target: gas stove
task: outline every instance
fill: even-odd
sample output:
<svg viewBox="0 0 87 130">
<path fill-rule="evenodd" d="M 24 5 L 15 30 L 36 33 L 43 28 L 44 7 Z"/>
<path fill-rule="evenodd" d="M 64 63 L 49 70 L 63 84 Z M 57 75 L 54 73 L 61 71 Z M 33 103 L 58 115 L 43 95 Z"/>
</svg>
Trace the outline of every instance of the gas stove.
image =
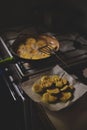
<svg viewBox="0 0 87 130">
<path fill-rule="evenodd" d="M 16 79 L 23 81 L 29 79 L 30 76 L 36 75 L 51 68 L 52 67 L 56 64 L 58 64 L 63 68 L 70 73 L 74 73 L 78 76 L 80 75 L 78 74 L 79 72 L 81 76 L 79 77 L 80 79 L 85 81 L 87 77 L 86 78 L 86 74 L 84 74 L 87 67 L 87 37 L 85 35 L 81 35 L 77 33 L 69 34 L 59 34 L 55 33 L 57 34 L 51 34 L 53 35 L 59 40 L 60 44 L 60 49 L 58 53 L 59 56 L 62 61 L 60 60 L 57 62 L 53 61 L 49 61 L 49 62 L 42 65 L 40 66 L 42 67 L 36 67 L 30 66 L 30 64 L 23 61 L 18 61 L 18 62 L 14 64 L 10 64 L 8 65 L 10 69 L 9 71 L 11 72 L 12 70 L 13 76 L 11 77 L 16 77 Z M 15 29 L 7 31 L 1 35 L 0 39 L 1 49 L 3 49 L 1 59 L 8 57 L 13 57 L 9 49 L 12 44 L 15 40 L 19 34 L 24 35 L 30 31 L 32 31 L 32 29 L 25 29 L 21 28 L 23 29 Z"/>
<path fill-rule="evenodd" d="M 58 53 L 58 56 L 63 60 L 58 60 L 57 62 L 51 61 L 42 65 L 40 66 L 42 67 L 34 67 L 32 66 L 28 63 L 21 61 L 15 62 L 17 63 L 6 64 L 2 66 L 1 64 L 0 69 L 0 74 L 4 73 L 4 79 L 9 89 L 12 96 L 15 101 L 22 101 L 23 107 L 24 120 L 24 124 L 25 130 L 31 129 L 29 128 L 33 126 L 30 125 L 38 122 L 35 121 L 34 123 L 33 114 L 35 118 L 35 115 L 38 111 L 42 113 L 38 115 L 41 120 L 42 118 L 42 123 L 47 122 L 45 123 L 45 126 L 49 129 L 54 129 L 51 124 L 47 116 L 44 112 L 42 107 L 34 103 L 24 92 L 21 87 L 21 83 L 26 82 L 24 81 L 29 80 L 33 77 L 31 76 L 37 76 L 41 73 L 49 70 L 55 66 L 57 64 L 73 76 L 78 80 L 79 80 L 85 84 L 87 84 L 87 36 L 85 35 L 81 35 L 77 33 L 67 34 L 60 34 L 56 33 L 55 35 L 53 32 L 52 36 L 53 35 L 59 40 L 60 44 L 60 49 Z M 25 29 L 16 28 L 18 29 L 13 29 L 5 31 L 0 36 L 0 50 L 3 50 L 1 51 L 0 52 L 0 59 L 3 59 L 8 57 L 12 58 L 14 56 L 11 54 L 10 47 L 15 40 L 18 36 L 20 34 L 24 35 L 26 33 L 31 30 L 23 28 Z M 29 122 L 33 122 L 31 123 L 29 125 Z M 46 126 L 46 124 L 46 123 L 49 125 Z M 36 109 L 33 108 L 37 107 L 36 108 Z M 36 118 L 38 118 L 37 115 Z M 46 121 L 43 120 L 47 119 L 46 120 Z M 44 32 L 46 31 L 41 31 Z M 38 124 L 40 124 L 39 122 Z M 36 106 L 33 106 L 34 105 Z M 37 112 L 36 111 L 37 109 Z"/>
</svg>

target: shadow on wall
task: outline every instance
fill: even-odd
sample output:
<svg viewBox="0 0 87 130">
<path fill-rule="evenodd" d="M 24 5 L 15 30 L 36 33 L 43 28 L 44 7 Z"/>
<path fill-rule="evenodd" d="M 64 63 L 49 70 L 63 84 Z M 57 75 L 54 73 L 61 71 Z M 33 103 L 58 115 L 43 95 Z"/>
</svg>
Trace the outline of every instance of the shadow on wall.
<svg viewBox="0 0 87 130">
<path fill-rule="evenodd" d="M 86 24 L 86 29 L 87 31 L 87 26 L 85 21 L 87 21 L 86 15 L 87 15 L 84 11 L 84 5 L 86 10 L 87 1 L 85 4 L 84 0 L 83 1 L 82 0 L 83 4 L 81 4 L 80 0 L 44 0 L 45 1 L 37 0 L 28 1 L 26 0 L 22 0 L 8 1 L 10 0 L 3 2 L 2 3 L 0 6 L 0 17 L 1 15 L 0 24 L 0 28 L 11 26 L 17 26 L 15 25 L 21 26 L 19 25 L 29 24 L 33 26 L 44 26 L 49 29 L 55 32 L 80 32 L 85 30 L 85 26 Z"/>
<path fill-rule="evenodd" d="M 69 0 L 65 0 L 67 1 L 61 0 L 62 1 L 58 0 L 44 0 L 41 4 L 40 0 L 39 3 L 35 2 L 33 1 L 35 0 L 33 0 L 32 4 L 33 12 L 32 19 L 33 23 L 37 25 L 37 26 L 42 25 L 46 26 L 46 27 L 55 32 L 84 32 L 86 23 L 87 19 L 86 21 L 87 14 L 85 13 L 84 6 L 86 9 L 87 2 L 84 2 L 84 0 L 83 1 L 81 4 L 81 0 L 75 0 L 77 1 Z"/>
<path fill-rule="evenodd" d="M 58 10 L 58 14 L 56 11 L 54 15 L 53 13 L 52 20 L 52 28 L 56 31 L 57 30 L 65 32 L 70 31 L 82 31 L 84 28 L 84 22 L 85 18 L 83 12 L 80 12 L 82 11 L 74 8 L 69 8 L 67 9 L 66 7 L 66 9 L 59 11 Z"/>
<path fill-rule="evenodd" d="M 67 31 L 72 32 L 72 31 L 75 32 L 80 32 L 85 30 L 85 26 L 83 25 L 85 25 L 86 17 L 83 9 L 76 6 L 70 5 L 72 4 L 66 5 L 62 4 L 57 6 L 55 3 L 54 8 L 53 10 L 51 6 L 51 9 L 50 10 L 46 9 L 48 10 L 45 10 L 45 24 L 54 31 L 65 32 L 69 32 Z M 47 17 L 46 15 L 47 13 Z"/>
</svg>

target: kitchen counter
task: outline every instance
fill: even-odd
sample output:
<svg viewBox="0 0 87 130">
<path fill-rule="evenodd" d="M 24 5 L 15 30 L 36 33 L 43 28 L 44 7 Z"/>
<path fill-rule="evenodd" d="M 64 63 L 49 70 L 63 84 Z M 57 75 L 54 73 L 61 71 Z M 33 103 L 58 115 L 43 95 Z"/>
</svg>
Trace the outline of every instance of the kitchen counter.
<svg viewBox="0 0 87 130">
<path fill-rule="evenodd" d="M 87 120 L 87 91 L 85 94 L 76 101 L 69 106 L 65 108 L 58 111 L 53 111 L 49 110 L 41 105 L 37 103 L 36 104 L 38 105 L 35 105 L 39 107 L 37 108 L 42 108 L 37 111 L 41 119 L 45 125 L 52 126 L 52 130 L 86 130 L 87 128 L 87 122 L 86 124 Z M 80 70 L 79 73 L 81 73 Z M 51 130 L 51 126 L 50 129 Z"/>
<path fill-rule="evenodd" d="M 86 130 L 87 128 L 87 94 L 86 94 L 75 103 L 71 105 L 73 106 L 67 107 L 67 108 L 60 111 L 55 112 L 47 110 L 46 108 L 45 111 L 48 117 L 51 121 L 53 125 L 54 125 L 56 130 Z"/>
</svg>

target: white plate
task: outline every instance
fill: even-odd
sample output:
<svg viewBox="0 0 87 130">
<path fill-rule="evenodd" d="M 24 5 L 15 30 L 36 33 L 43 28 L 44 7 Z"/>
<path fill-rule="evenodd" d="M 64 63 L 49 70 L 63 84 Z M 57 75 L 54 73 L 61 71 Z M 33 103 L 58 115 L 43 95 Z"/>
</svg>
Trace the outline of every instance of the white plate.
<svg viewBox="0 0 87 130">
<path fill-rule="evenodd" d="M 24 91 L 32 100 L 41 104 L 45 107 L 53 111 L 57 111 L 62 109 L 68 106 L 74 102 L 87 92 L 87 86 L 82 83 L 78 82 L 75 81 L 75 79 L 62 69 L 60 66 L 57 65 L 55 66 L 51 69 L 50 70 L 45 72 L 33 77 L 31 77 L 31 79 L 27 81 L 22 83 L 21 86 Z M 64 77 L 69 81 L 70 85 L 73 85 L 75 89 L 74 94 L 74 98 L 70 101 L 68 101 L 65 103 L 62 102 L 53 104 L 45 103 L 42 102 L 41 99 L 40 95 L 36 93 L 35 94 L 32 90 L 32 85 L 44 75 L 48 75 L 46 74 L 51 75 L 49 74 L 53 75 L 51 74 L 57 74 L 61 76 L 63 74 L 64 74 L 63 77 Z"/>
</svg>

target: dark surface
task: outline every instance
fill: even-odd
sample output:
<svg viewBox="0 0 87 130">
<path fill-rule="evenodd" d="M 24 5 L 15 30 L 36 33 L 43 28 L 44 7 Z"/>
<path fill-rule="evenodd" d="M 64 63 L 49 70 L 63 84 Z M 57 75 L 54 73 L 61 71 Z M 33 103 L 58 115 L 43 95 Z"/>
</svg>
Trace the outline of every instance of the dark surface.
<svg viewBox="0 0 87 130">
<path fill-rule="evenodd" d="M 24 121 L 23 123 L 23 119 L 22 104 L 19 102 L 15 102 L 12 97 L 6 85 L 1 76 L 0 77 L 0 105 L 1 103 L 0 108 L 0 119 L 1 123 L 0 124 L 0 129 L 6 130 L 4 129 L 11 130 L 24 130 L 23 125 Z M 20 107 L 21 105 L 21 109 Z"/>
<path fill-rule="evenodd" d="M 48 29 L 49 31 L 54 32 L 60 33 L 60 32 L 64 33 L 71 32 L 77 32 L 84 33 L 84 31 L 87 35 L 87 1 L 83 0 L 66 0 L 68 1 L 60 0 L 46 0 L 42 1 L 38 0 L 24 0 L 17 0 L 13 1 L 9 0 L 8 1 L 4 0 L 3 1 L 1 0 L 0 3 L 0 17 L 1 15 L 0 24 L 0 31 L 7 28 L 12 27 L 29 25 L 30 26 L 40 26 L 40 25 Z M 0 125 L 0 129 L 3 130 L 24 130 L 23 111 L 22 107 L 23 107 L 20 101 L 15 102 L 12 97 L 6 85 L 2 79 L 1 75 L 0 77 L 0 121 L 1 121 Z M 50 127 L 44 126 L 42 121 L 40 120 L 39 116 L 40 114 L 38 109 L 36 109 L 36 105 L 34 104 L 32 104 L 32 117 L 30 122 L 31 124 L 29 130 L 37 130 L 35 129 L 42 130 L 49 130 Z M 85 110 L 87 110 L 87 105 L 84 109 L 83 104 L 87 104 L 86 103 L 87 96 L 86 99 L 81 102 L 81 110 L 80 108 L 76 109 L 76 107 L 74 110 L 77 114 L 81 112 L 83 110 L 84 114 L 85 116 L 85 112 L 87 113 L 87 111 L 84 111 Z M 87 80 L 82 77 L 82 71 L 80 74 L 80 67 L 77 66 L 77 69 L 73 70 L 79 77 L 82 82 L 83 80 L 85 84 Z M 74 118 L 75 114 L 73 114 L 73 110 L 72 110 L 68 112 L 70 116 L 71 114 L 72 116 L 72 122 L 77 119 Z M 80 122 L 83 128 L 80 128 L 81 130 L 85 130 L 85 128 L 83 127 L 84 121 L 86 125 L 87 116 L 84 120 L 82 119 L 83 122 Z M 62 113 L 63 112 L 59 113 L 60 119 L 63 118 L 64 112 Z M 80 101 L 75 105 L 78 106 L 79 106 Z M 68 120 L 66 121 L 66 118 L 65 119 L 65 122 L 69 123 L 67 122 L 71 120 Z M 66 110 L 65 113 L 65 117 L 66 117 L 67 117 Z M 73 122 L 69 125 L 73 126 Z M 79 115 L 79 120 L 80 118 L 80 113 Z"/>
<path fill-rule="evenodd" d="M 61 32 L 61 31 L 66 33 L 67 32 L 71 32 L 73 31 L 78 32 L 82 32 L 87 31 L 87 1 L 85 0 L 66 0 L 68 1 L 60 0 L 46 0 L 42 1 L 38 0 L 17 0 L 13 1 L 9 0 L 8 1 L 2 0 L 0 2 L 0 17 L 1 15 L 0 24 L 0 28 L 3 28 L 17 26 L 29 24 L 29 25 L 38 26 L 42 25 L 47 27 L 47 28 L 51 29 L 55 32 Z"/>
<path fill-rule="evenodd" d="M 0 121 L 1 119 L 0 129 L 7 130 L 5 129 L 10 130 L 25 130 L 24 117 L 23 105 L 21 101 L 20 100 L 14 101 L 7 86 L 4 81 L 2 77 L 0 75 L 0 105 L 1 103 L 0 108 Z M 26 103 L 28 103 L 27 107 L 26 111 L 27 109 L 27 120 L 28 118 L 27 126 L 28 130 L 47 130 L 51 129 L 49 130 L 55 130 L 52 128 L 54 128 L 53 126 L 49 124 L 49 119 L 47 122 L 46 120 L 45 113 L 41 112 L 42 111 L 38 106 L 38 105 L 31 100 L 27 100 L 28 102 Z M 27 98 L 25 94 L 26 99 Z"/>
</svg>

